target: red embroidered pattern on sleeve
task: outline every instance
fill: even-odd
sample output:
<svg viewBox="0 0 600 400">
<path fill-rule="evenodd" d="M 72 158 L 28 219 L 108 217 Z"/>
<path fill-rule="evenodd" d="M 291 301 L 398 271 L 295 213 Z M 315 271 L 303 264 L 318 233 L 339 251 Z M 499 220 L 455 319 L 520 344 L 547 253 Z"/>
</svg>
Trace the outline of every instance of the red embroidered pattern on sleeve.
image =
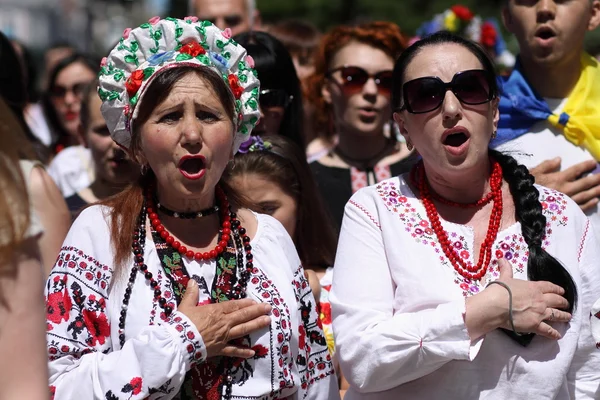
<svg viewBox="0 0 600 400">
<path fill-rule="evenodd" d="M 300 374 L 301 384 L 301 388 L 303 392 L 302 398 L 306 398 L 309 393 L 308 388 L 315 382 L 334 374 L 333 364 L 324 333 L 318 322 L 317 306 L 309 285 L 307 280 L 304 275 L 302 265 L 294 272 L 294 278 L 292 282 L 294 288 L 296 299 L 298 303 L 301 320 L 298 324 L 299 342 L 299 352 L 296 362 Z"/>
<path fill-rule="evenodd" d="M 349 203 L 353 205 L 361 211 L 366 215 L 367 215 L 372 222 L 381 230 L 381 227 L 377 220 L 372 216 L 368 210 L 358 203 L 352 200 L 349 200 Z"/>
<path fill-rule="evenodd" d="M 74 247 L 63 247 L 57 261 L 56 266 L 49 278 L 47 285 L 47 321 L 48 353 L 50 361 L 69 355 L 75 357 L 94 351 L 107 351 L 111 348 L 110 333 L 110 324 L 106 313 L 107 291 L 112 273 L 111 269 Z"/>
<path fill-rule="evenodd" d="M 177 332 L 179 332 L 179 338 L 185 347 L 189 358 L 189 361 L 192 366 L 205 360 L 205 356 L 202 352 L 201 337 L 191 325 L 188 321 L 182 318 L 180 313 L 176 312 L 170 317 L 162 322 L 174 327 Z"/>
</svg>

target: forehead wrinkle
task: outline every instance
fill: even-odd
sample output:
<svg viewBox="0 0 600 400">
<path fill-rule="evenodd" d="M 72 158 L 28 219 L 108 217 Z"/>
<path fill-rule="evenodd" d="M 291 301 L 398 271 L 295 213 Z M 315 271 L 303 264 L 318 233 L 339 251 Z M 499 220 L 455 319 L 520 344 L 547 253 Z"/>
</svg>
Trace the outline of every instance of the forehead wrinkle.
<svg viewBox="0 0 600 400">
<path fill-rule="evenodd" d="M 405 77 L 406 81 L 423 77 L 433 76 L 437 76 L 445 82 L 449 82 L 457 72 L 473 69 L 483 69 L 481 63 L 476 56 L 463 46 L 455 44 L 444 44 L 442 45 L 430 46 L 423 49 L 419 52 L 408 66 L 406 70 Z"/>
</svg>

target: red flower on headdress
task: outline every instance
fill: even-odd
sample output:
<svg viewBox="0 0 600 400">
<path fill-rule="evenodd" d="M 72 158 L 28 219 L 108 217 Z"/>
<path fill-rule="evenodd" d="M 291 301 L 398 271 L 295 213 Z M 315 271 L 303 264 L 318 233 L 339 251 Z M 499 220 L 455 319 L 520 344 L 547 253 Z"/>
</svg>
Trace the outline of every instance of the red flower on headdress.
<svg viewBox="0 0 600 400">
<path fill-rule="evenodd" d="M 497 38 L 497 33 L 495 28 L 493 24 L 489 22 L 482 23 L 481 32 L 481 44 L 486 47 L 491 47 L 495 46 Z"/>
<path fill-rule="evenodd" d="M 455 5 L 451 7 L 451 11 L 460 19 L 464 21 L 470 21 L 474 16 L 474 14 L 472 13 L 468 7 L 461 5 Z"/>
<path fill-rule="evenodd" d="M 189 54 L 190 56 L 195 57 L 199 55 L 207 53 L 206 52 L 206 50 L 196 41 L 191 41 L 181 47 L 179 51 L 181 53 Z"/>
<path fill-rule="evenodd" d="M 229 85 L 236 99 L 240 98 L 244 90 L 240 85 L 239 82 L 238 77 L 234 74 L 230 74 L 228 77 Z"/>
<path fill-rule="evenodd" d="M 141 70 L 135 70 L 130 76 L 125 83 L 125 86 L 130 99 L 137 93 L 137 92 L 142 84 L 144 77 L 144 72 Z"/>
</svg>

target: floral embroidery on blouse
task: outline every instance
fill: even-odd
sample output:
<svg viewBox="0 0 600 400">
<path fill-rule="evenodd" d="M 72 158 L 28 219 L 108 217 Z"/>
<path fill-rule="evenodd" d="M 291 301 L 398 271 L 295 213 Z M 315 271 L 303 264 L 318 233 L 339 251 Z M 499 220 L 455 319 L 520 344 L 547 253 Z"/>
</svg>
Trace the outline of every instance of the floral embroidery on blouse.
<svg viewBox="0 0 600 400">
<path fill-rule="evenodd" d="M 376 186 L 377 193 L 384 202 L 388 211 L 397 214 L 405 229 L 417 243 L 433 248 L 436 254 L 438 254 L 440 263 L 453 271 L 455 276 L 454 282 L 460 287 L 465 297 L 479 293 L 491 281 L 496 280 L 499 276 L 498 259 L 504 258 L 511 262 L 516 273 L 523 273 L 526 269 L 529 253 L 527 244 L 521 234 L 509 234 L 510 227 L 500 232 L 492 249 L 492 258 L 484 282 L 474 281 L 463 277 L 455 271 L 452 265 L 443 252 L 434 231 L 431 227 L 421 201 L 411 196 L 410 198 L 403 194 L 398 188 L 397 178 L 382 182 Z M 568 204 L 564 194 L 546 188 L 538 187 L 543 213 L 547 220 L 546 234 L 542 244 L 542 248 L 548 248 L 552 234 L 558 228 L 567 226 L 568 217 L 563 214 Z M 474 251 L 466 237 L 449 229 L 448 235 L 458 255 L 465 260 L 470 260 Z M 454 224 L 445 222 L 446 229 Z"/>
</svg>

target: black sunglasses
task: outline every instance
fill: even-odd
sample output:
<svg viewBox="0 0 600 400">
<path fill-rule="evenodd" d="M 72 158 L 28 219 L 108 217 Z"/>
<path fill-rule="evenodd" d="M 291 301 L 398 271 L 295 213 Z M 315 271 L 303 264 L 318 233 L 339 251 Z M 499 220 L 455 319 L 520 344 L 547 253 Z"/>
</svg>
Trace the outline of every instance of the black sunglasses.
<svg viewBox="0 0 600 400">
<path fill-rule="evenodd" d="M 379 94 L 389 96 L 392 90 L 393 74 L 392 70 L 387 70 L 381 71 L 373 75 L 370 74 L 362 68 L 355 66 L 343 66 L 331 70 L 327 72 L 326 76 L 331 79 L 335 72 L 339 71 L 342 79 L 342 87 L 345 94 L 350 95 L 355 94 L 361 91 L 366 83 L 371 78 L 373 78 L 377 86 Z"/>
<path fill-rule="evenodd" d="M 469 105 L 476 105 L 485 103 L 491 101 L 496 95 L 490 90 L 493 86 L 493 76 L 484 70 L 467 70 L 455 74 L 451 82 L 446 83 L 437 77 L 424 77 L 415 79 L 405 83 L 402 88 L 403 92 L 403 104 L 398 111 L 406 110 L 410 113 L 415 114 L 426 113 L 434 110 L 441 106 L 445 97 L 446 91 L 451 90 L 461 103 Z"/>
<path fill-rule="evenodd" d="M 260 91 L 259 99 L 259 103 L 262 108 L 266 108 L 281 107 L 286 108 L 290 104 L 293 99 L 293 95 L 288 95 L 284 90 L 278 89 L 265 89 Z"/>
<path fill-rule="evenodd" d="M 66 87 L 59 85 L 54 85 L 49 91 L 50 96 L 55 98 L 63 99 L 70 90 L 76 98 L 81 99 L 84 90 L 90 82 L 80 82 L 82 83 L 77 83 L 70 87 Z"/>
</svg>

